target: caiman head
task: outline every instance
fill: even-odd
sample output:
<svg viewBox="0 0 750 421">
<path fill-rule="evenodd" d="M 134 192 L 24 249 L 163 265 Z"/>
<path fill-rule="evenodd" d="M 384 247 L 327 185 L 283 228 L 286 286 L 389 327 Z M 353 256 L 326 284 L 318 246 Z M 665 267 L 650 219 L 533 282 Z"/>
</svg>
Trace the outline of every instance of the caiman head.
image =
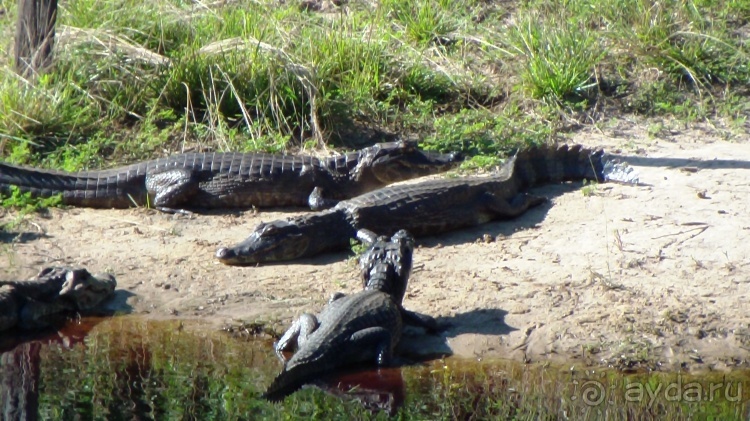
<svg viewBox="0 0 750 421">
<path fill-rule="evenodd" d="M 215 256 L 222 263 L 230 265 L 247 265 L 264 262 L 273 262 L 291 260 L 306 256 L 311 247 L 313 237 L 304 232 L 299 225 L 282 220 L 278 220 L 268 223 L 260 223 L 247 239 L 231 247 L 223 247 L 218 249 Z"/>
<path fill-rule="evenodd" d="M 381 187 L 392 183 L 444 172 L 456 167 L 463 159 L 460 153 L 441 154 L 436 152 L 420 150 L 416 141 L 403 141 L 381 143 L 362 150 L 362 154 L 359 161 L 353 172 L 353 180 L 363 184 L 368 184 L 370 188 Z"/>
<path fill-rule="evenodd" d="M 404 297 L 413 262 L 412 258 L 415 245 L 415 238 L 407 230 L 399 230 L 389 239 L 384 236 L 376 237 L 368 230 L 360 230 L 357 234 L 358 238 L 371 242 L 370 247 L 360 256 L 360 270 L 364 283 L 364 289 L 369 290 L 375 289 L 387 293 L 393 298 L 394 302 L 401 303 Z"/>
<path fill-rule="evenodd" d="M 85 269 L 68 269 L 65 274 L 65 280 L 58 295 L 65 298 L 75 304 L 77 310 L 89 310 L 94 308 L 109 297 L 113 295 L 116 285 L 116 281 L 113 275 L 107 274 L 100 274 L 92 275 Z"/>
</svg>

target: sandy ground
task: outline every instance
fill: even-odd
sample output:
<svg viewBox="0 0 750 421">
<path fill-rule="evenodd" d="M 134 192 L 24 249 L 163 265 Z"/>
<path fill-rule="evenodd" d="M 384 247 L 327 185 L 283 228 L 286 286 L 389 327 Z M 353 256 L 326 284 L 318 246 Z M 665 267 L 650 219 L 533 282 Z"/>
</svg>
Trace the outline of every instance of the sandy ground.
<svg viewBox="0 0 750 421">
<path fill-rule="evenodd" d="M 577 134 L 572 142 L 604 147 L 625 157 L 649 186 L 605 184 L 582 188 L 580 184 L 547 186 L 533 190 L 550 198 L 550 203 L 513 220 L 497 222 L 466 230 L 419 240 L 405 307 L 437 317 L 450 326 L 441 336 L 410 332 L 403 345 L 406 352 L 441 353 L 480 358 L 503 357 L 526 361 L 552 360 L 627 368 L 722 370 L 750 364 L 750 314 L 746 306 L 750 284 L 750 217 L 746 211 L 750 197 L 750 144 L 742 140 L 731 143 L 711 138 L 695 131 L 654 139 L 620 130 L 608 136 L 592 131 Z M 229 267 L 214 262 L 215 249 L 244 239 L 258 222 L 296 215 L 299 211 L 173 216 L 146 209 L 104 210 L 70 208 L 31 218 L 13 243 L 7 235 L 0 243 L 0 279 L 29 277 L 46 265 L 79 265 L 94 271 L 111 271 L 118 279 L 118 296 L 110 306 L 151 317 L 197 317 L 217 324 L 264 321 L 280 330 L 302 311 L 317 311 L 334 291 L 354 291 L 360 288 L 355 262 L 344 252 L 284 265 Z"/>
</svg>

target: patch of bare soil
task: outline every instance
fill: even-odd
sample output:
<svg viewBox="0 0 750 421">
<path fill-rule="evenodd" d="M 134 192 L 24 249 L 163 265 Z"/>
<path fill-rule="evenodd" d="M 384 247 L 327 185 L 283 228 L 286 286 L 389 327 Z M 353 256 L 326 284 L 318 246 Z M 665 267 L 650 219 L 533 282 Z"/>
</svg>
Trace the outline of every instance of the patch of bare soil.
<svg viewBox="0 0 750 421">
<path fill-rule="evenodd" d="M 659 140 L 649 139 L 637 129 L 610 137 L 592 132 L 579 134 L 571 142 L 606 147 L 610 153 L 618 151 L 640 174 L 644 187 L 613 184 L 546 186 L 533 191 L 550 197 L 550 203 L 511 221 L 502 221 L 463 231 L 418 240 L 415 267 L 405 302 L 405 307 L 437 317 L 451 326 L 439 337 L 410 332 L 405 347 L 412 352 L 450 352 L 464 357 L 506 357 L 525 361 L 556 360 L 625 368 L 638 366 L 693 369 L 723 369 L 749 365 L 750 317 L 746 305 L 750 288 L 750 214 L 750 145 L 710 139 L 695 131 Z M 217 247 L 243 240 L 257 223 L 300 213 L 279 211 L 228 215 L 172 216 L 145 209 L 108 210 L 72 209 L 52 210 L 50 217 L 35 216 L 16 242 L 0 243 L 1 279 L 28 278 L 45 265 L 60 264 L 84 266 L 91 271 L 112 271 L 118 279 L 118 306 L 126 311 L 158 317 L 196 317 L 220 323 L 266 321 L 281 329 L 303 311 L 317 311 L 334 291 L 352 292 L 361 288 L 355 264 L 345 252 L 289 264 L 233 268 L 216 263 L 212 257 Z"/>
</svg>

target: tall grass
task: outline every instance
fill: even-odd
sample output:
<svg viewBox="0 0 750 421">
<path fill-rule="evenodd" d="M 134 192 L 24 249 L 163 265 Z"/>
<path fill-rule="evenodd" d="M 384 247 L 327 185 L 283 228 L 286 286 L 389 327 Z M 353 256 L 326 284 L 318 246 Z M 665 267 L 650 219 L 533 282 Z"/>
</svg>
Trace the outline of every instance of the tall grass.
<svg viewBox="0 0 750 421">
<path fill-rule="evenodd" d="M 542 142 L 554 137 L 569 113 L 584 111 L 601 100 L 612 101 L 620 112 L 693 119 L 720 116 L 743 119 L 741 105 L 750 85 L 747 44 L 741 28 L 748 19 L 750 0 L 631 0 L 495 2 L 430 0 L 351 2 L 313 12 L 294 3 L 203 3 L 163 0 L 146 3 L 104 0 L 70 0 L 60 4 L 54 66 L 49 73 L 25 81 L 12 71 L 11 43 L 16 11 L 12 4 L 0 18 L 0 33 L 10 35 L 0 51 L 0 157 L 55 166 L 98 166 L 97 159 L 77 145 L 98 141 L 93 150 L 113 155 L 114 160 L 128 161 L 186 149 L 253 150 L 281 151 L 332 144 L 354 146 L 382 139 L 385 133 L 415 134 L 440 150 L 456 146 L 481 154 L 492 154 L 529 142 Z"/>
</svg>

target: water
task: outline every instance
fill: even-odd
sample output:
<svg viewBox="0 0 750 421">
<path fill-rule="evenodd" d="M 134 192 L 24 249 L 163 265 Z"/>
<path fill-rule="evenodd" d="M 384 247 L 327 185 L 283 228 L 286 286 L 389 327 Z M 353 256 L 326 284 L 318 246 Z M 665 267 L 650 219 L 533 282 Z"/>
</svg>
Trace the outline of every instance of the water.
<svg viewBox="0 0 750 421">
<path fill-rule="evenodd" d="M 0 337 L 0 360 L 2 419 L 85 420 L 153 419 L 157 420 L 260 419 L 384 419 L 393 414 L 404 419 L 698 419 L 747 419 L 750 384 L 748 373 L 694 377 L 681 374 L 626 375 L 611 371 L 583 370 L 543 365 L 526 365 L 505 361 L 437 360 L 400 368 L 362 370 L 332 376 L 315 387 L 305 388 L 276 405 L 258 398 L 280 368 L 269 339 L 237 338 L 199 324 L 175 321 L 153 321 L 127 317 L 110 319 L 87 319 L 68 325 L 60 331 L 22 337 Z"/>
</svg>

